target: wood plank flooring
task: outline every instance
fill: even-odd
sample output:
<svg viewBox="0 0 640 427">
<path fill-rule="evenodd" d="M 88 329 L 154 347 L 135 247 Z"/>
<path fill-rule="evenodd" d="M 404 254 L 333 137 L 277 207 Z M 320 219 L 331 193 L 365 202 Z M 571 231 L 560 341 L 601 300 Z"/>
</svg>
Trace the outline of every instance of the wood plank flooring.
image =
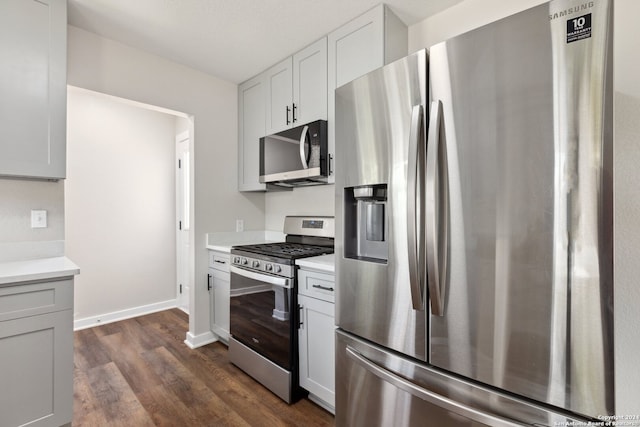
<svg viewBox="0 0 640 427">
<path fill-rule="evenodd" d="M 80 331 L 74 332 L 74 409 L 73 426 L 121 426 L 125 427 L 170 426 L 334 426 L 334 417 L 305 398 L 289 406 L 228 361 L 226 345 L 217 342 L 191 351 L 183 342 L 188 328 L 188 316 L 179 310 L 174 309 Z"/>
</svg>

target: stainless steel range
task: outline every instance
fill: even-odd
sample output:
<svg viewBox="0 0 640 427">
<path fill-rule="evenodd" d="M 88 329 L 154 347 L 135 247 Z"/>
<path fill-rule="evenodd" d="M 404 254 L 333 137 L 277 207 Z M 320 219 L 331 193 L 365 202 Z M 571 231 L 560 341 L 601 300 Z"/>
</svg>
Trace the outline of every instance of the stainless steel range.
<svg viewBox="0 0 640 427">
<path fill-rule="evenodd" d="M 297 337 L 298 315 L 297 309 L 296 259 L 334 253 L 334 217 L 313 217 L 289 216 L 285 218 L 284 231 L 287 235 L 285 242 L 237 246 L 231 248 L 231 284 L 229 357 L 231 362 L 256 379 L 289 404 L 299 398 Z"/>
</svg>

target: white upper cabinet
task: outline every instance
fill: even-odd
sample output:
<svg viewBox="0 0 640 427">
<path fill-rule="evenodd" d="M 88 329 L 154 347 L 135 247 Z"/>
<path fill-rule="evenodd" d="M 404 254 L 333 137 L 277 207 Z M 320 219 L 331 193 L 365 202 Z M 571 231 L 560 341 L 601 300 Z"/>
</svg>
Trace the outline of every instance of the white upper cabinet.
<svg viewBox="0 0 640 427">
<path fill-rule="evenodd" d="M 408 43 L 408 34 L 406 25 L 389 9 L 385 5 L 381 4 L 349 22 L 332 32 L 328 36 L 328 150 L 332 156 L 335 152 L 335 144 L 340 142 L 335 140 L 335 129 L 334 125 L 335 111 L 335 89 L 367 73 L 407 55 Z M 328 182 L 334 182 L 335 175 L 331 175 Z M 336 168 L 340 167 L 340 159 L 336 159 Z"/>
<path fill-rule="evenodd" d="M 290 127 L 293 121 L 292 88 L 292 58 L 290 57 L 266 71 L 267 90 L 266 97 L 267 104 L 266 119 L 266 134 L 270 134 L 275 133 Z"/>
<path fill-rule="evenodd" d="M 323 38 L 266 71 L 267 91 L 266 134 L 271 134 L 316 120 L 327 118 L 327 39 Z"/>
<path fill-rule="evenodd" d="M 337 29 L 328 35 L 328 55 L 329 71 L 328 80 L 330 92 L 356 78 L 407 55 L 408 38 L 406 25 L 389 9 L 383 5 L 379 5 Z"/>
<path fill-rule="evenodd" d="M 238 156 L 238 191 L 262 191 L 266 190 L 266 185 L 259 182 L 260 160 L 259 139 L 265 135 L 265 114 L 266 110 L 265 95 L 265 74 L 262 74 L 247 81 L 239 86 L 238 94 L 239 100 L 239 133 Z"/>
<path fill-rule="evenodd" d="M 299 126 L 317 120 L 327 120 L 327 38 L 322 38 L 293 56 L 293 126 Z"/>
<path fill-rule="evenodd" d="M 0 5 L 0 100 L 0 127 L 2 131 L 0 145 L 0 176 L 26 177 L 50 179 L 66 178 L 66 36 L 67 20 L 65 0 L 1 0 Z"/>
<path fill-rule="evenodd" d="M 320 119 L 328 121 L 328 154 L 338 168 L 340 160 L 335 158 L 335 89 L 340 86 L 360 76 L 407 55 L 407 26 L 384 5 L 379 5 L 332 32 L 328 35 L 269 69 L 259 76 L 242 84 L 239 92 L 240 120 L 239 153 L 239 191 L 264 191 L 267 187 L 259 182 L 259 138 Z M 263 97 L 264 121 L 260 130 L 259 113 L 249 118 L 246 109 L 249 86 L 253 92 L 250 97 L 257 107 L 260 90 Z M 250 85 L 256 83 L 257 78 L 263 83 L 259 88 Z M 331 173 L 327 182 L 334 183 L 335 174 Z"/>
</svg>

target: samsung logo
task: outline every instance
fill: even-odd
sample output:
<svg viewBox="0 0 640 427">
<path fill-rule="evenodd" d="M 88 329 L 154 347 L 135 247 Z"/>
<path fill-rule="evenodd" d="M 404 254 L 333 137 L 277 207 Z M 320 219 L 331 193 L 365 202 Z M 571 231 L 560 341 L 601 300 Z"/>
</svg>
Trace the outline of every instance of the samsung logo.
<svg viewBox="0 0 640 427">
<path fill-rule="evenodd" d="M 559 12 L 554 13 L 549 15 L 549 20 L 553 20 L 558 18 L 568 16 L 580 12 L 593 8 L 595 2 L 591 1 L 578 6 L 572 7 Z"/>
</svg>

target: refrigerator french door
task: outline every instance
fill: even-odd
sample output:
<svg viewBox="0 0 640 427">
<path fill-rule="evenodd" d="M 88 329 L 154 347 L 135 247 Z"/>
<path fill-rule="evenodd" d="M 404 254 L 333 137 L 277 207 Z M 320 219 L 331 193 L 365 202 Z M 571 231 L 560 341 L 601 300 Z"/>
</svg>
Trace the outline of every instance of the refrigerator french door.
<svg viewBox="0 0 640 427">
<path fill-rule="evenodd" d="M 336 89 L 336 141 L 338 166 L 336 177 L 337 341 L 336 412 L 338 425 L 381 425 L 390 417 L 405 420 L 395 425 L 548 425 L 569 420 L 587 420 L 613 414 L 612 125 L 611 1 L 555 0 L 430 47 Z M 428 413 L 442 423 L 428 424 Z"/>
</svg>

